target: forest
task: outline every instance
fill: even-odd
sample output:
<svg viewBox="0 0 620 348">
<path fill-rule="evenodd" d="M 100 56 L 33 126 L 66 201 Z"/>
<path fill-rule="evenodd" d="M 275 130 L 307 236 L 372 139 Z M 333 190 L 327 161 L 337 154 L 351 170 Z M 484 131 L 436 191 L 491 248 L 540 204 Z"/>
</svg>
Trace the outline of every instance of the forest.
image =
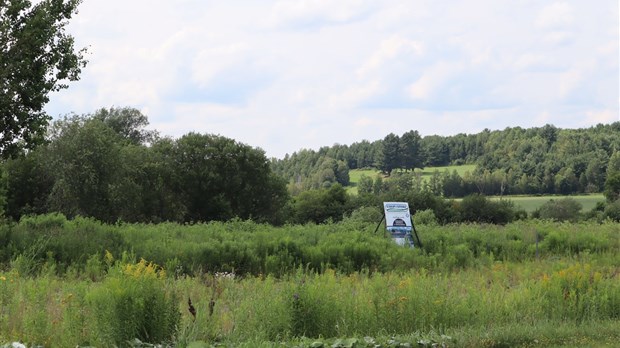
<svg viewBox="0 0 620 348">
<path fill-rule="evenodd" d="M 135 108 L 101 108 L 92 114 L 67 116 L 52 123 L 43 144 L 35 148 L 18 151 L 2 162 L 1 206 L 5 215 L 15 221 L 27 215 L 57 212 L 71 218 L 78 216 L 91 217 L 104 222 L 175 222 L 190 223 L 228 220 L 235 218 L 275 224 L 337 221 L 367 207 L 380 207 L 382 201 L 406 200 L 416 212 L 430 210 L 439 223 L 470 222 L 506 223 L 529 216 L 514 206 L 509 199 L 494 201 L 487 199 L 488 195 L 543 194 L 560 195 L 556 200 L 534 213 L 535 217 L 566 219 L 620 219 L 620 122 L 583 129 L 559 129 L 550 125 L 530 129 L 512 128 L 469 135 L 421 137 L 416 130 L 399 135 L 391 134 L 373 142 L 363 141 L 349 145 L 335 145 L 314 150 L 302 149 L 281 159 L 267 158 L 263 150 L 220 135 L 189 133 L 174 140 L 147 129 L 149 119 Z M 608 201 L 579 216 L 580 207 L 564 196 L 580 193 L 602 193 Z M 475 169 L 462 175 L 455 171 L 435 171 L 429 180 L 421 180 L 420 169 L 442 165 L 475 164 Z M 345 189 L 350 185 L 349 170 L 374 167 L 382 172 L 375 177 L 363 176 L 357 184 L 357 194 L 349 194 Z M 572 213 L 560 217 L 556 212 L 567 209 Z"/>
</svg>

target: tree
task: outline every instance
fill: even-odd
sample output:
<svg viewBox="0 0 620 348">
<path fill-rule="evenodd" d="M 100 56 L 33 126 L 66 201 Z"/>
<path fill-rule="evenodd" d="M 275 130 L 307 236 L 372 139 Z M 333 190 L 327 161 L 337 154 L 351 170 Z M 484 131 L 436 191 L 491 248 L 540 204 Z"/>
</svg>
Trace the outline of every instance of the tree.
<svg viewBox="0 0 620 348">
<path fill-rule="evenodd" d="M 128 107 L 118 108 L 113 107 L 109 109 L 102 108 L 96 111 L 92 118 L 101 120 L 105 124 L 119 134 L 122 138 L 135 145 L 148 143 L 154 141 L 157 135 L 157 132 L 143 129 L 149 125 L 148 118 L 137 109 Z"/>
<path fill-rule="evenodd" d="M 423 162 L 422 160 L 420 143 L 421 137 L 417 131 L 410 131 L 405 133 L 401 136 L 399 144 L 400 148 L 401 167 L 406 170 L 418 168 L 423 169 Z"/>
<path fill-rule="evenodd" d="M 59 212 L 71 217 L 78 215 L 93 217 L 101 221 L 110 222 L 116 221 L 119 207 L 113 201 L 113 191 L 123 174 L 120 170 L 121 166 L 121 138 L 110 128 L 98 119 L 88 119 L 75 116 L 55 122 L 54 127 L 55 133 L 51 140 L 49 157 L 50 165 L 54 178 L 54 184 L 48 199 L 49 209 Z"/>
<path fill-rule="evenodd" d="M 605 183 L 605 187 L 604 194 L 608 202 L 614 202 L 620 198 L 620 172 L 613 172 L 608 175 Z"/>
<path fill-rule="evenodd" d="M 186 197 L 187 212 L 186 221 L 195 221 L 227 220 L 235 217 L 268 221 L 272 219 L 288 200 L 285 182 L 273 174 L 263 151 L 221 136 L 193 133 L 189 133 L 177 140 L 173 149 L 176 177 L 180 194 Z"/>
<path fill-rule="evenodd" d="M 400 152 L 399 137 L 391 132 L 383 139 L 381 156 L 379 158 L 379 162 L 378 166 L 381 171 L 388 175 L 390 175 L 393 169 L 399 167 L 400 163 Z"/>
<path fill-rule="evenodd" d="M 7 215 L 17 221 L 24 215 L 33 214 L 41 214 L 47 212 L 47 200 L 54 183 L 51 169 L 49 167 L 49 152 L 46 147 L 42 146 L 21 156 L 9 159 L 4 164 L 8 175 L 7 184 L 7 193 L 8 197 L 7 208 Z"/>
<path fill-rule="evenodd" d="M 5 158 L 13 156 L 22 148 L 32 148 L 42 142 L 50 118 L 42 109 L 49 100 L 48 94 L 68 87 L 65 82 L 78 80 L 82 69 L 86 64 L 84 57 L 85 49 L 75 51 L 73 37 L 65 33 L 65 28 L 72 16 L 76 12 L 81 0 L 43 0 L 33 5 L 29 0 L 0 0 L 0 155 Z"/>
</svg>

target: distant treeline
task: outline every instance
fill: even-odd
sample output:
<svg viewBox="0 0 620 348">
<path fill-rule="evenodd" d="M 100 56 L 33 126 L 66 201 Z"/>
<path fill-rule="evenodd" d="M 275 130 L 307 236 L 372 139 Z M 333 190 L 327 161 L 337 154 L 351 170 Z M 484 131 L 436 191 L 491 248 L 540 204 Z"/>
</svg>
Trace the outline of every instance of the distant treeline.
<svg viewBox="0 0 620 348">
<path fill-rule="evenodd" d="M 272 167 L 275 172 L 289 181 L 292 193 L 310 188 L 327 187 L 334 183 L 348 185 L 347 169 L 377 168 L 387 175 L 398 169 L 407 171 L 416 168 L 469 164 L 476 164 L 475 171 L 462 176 L 456 172 L 437 172 L 432 185 L 433 192 L 448 197 L 461 197 L 474 193 L 490 195 L 515 194 L 563 194 L 603 192 L 608 174 L 620 169 L 620 122 L 583 129 L 560 129 L 550 125 L 538 128 L 525 129 L 518 127 L 495 131 L 485 130 L 477 134 L 460 134 L 453 136 L 420 136 L 417 131 L 410 131 L 400 136 L 391 133 L 383 139 L 372 142 L 364 141 L 347 145 L 336 144 L 330 147 L 322 147 L 317 151 L 304 149 L 272 162 Z"/>
<path fill-rule="evenodd" d="M 620 123 L 577 130 L 561 130 L 552 126 L 530 129 L 513 128 L 500 131 L 450 137 L 422 137 L 414 130 L 399 136 L 391 134 L 381 141 L 322 147 L 319 151 L 303 150 L 281 160 L 269 160 L 261 150 L 218 135 L 189 133 L 176 139 L 158 136 L 157 132 L 146 130 L 148 119 L 135 108 L 112 108 L 85 115 L 73 115 L 54 122 L 48 130 L 47 142 L 32 150 L 26 150 L 0 163 L 0 215 L 18 221 L 24 216 L 58 212 L 70 218 L 78 216 L 91 217 L 106 223 L 127 222 L 157 223 L 166 221 L 184 223 L 226 221 L 235 218 L 277 225 L 339 221 L 348 216 L 376 211 L 383 201 L 407 201 L 414 211 L 428 211 L 437 223 L 480 222 L 503 224 L 528 216 L 507 201 L 490 201 L 484 194 L 604 192 L 609 202 L 584 215 L 579 215 L 580 206 L 569 202 L 541 210 L 536 216 L 559 220 L 587 218 L 620 220 Z M 477 163 L 474 173 L 437 172 L 428 180 L 422 180 L 416 167 L 451 164 Z M 349 169 L 375 166 L 391 176 L 363 177 L 358 183 L 358 195 L 348 195 Z M 572 215 L 561 215 L 560 211 L 570 211 Z M 466 197 L 462 200 L 449 200 L 453 197 Z"/>
</svg>

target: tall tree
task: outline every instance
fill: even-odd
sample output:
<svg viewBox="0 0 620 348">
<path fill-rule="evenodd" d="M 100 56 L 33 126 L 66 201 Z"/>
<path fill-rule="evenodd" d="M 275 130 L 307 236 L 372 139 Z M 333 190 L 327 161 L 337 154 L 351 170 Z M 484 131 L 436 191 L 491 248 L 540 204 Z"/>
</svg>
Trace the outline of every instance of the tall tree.
<svg viewBox="0 0 620 348">
<path fill-rule="evenodd" d="M 400 149 L 401 167 L 406 170 L 418 168 L 423 169 L 423 161 L 421 151 L 420 143 L 421 137 L 418 132 L 413 130 L 403 134 L 400 138 L 399 145 Z"/>
<path fill-rule="evenodd" d="M 392 133 L 390 133 L 383 139 L 381 156 L 379 158 L 379 162 L 378 166 L 380 170 L 389 175 L 393 169 L 398 168 L 400 164 L 400 140 L 398 136 Z"/>
<path fill-rule="evenodd" d="M 48 93 L 67 88 L 66 82 L 78 80 L 81 70 L 85 66 L 84 49 L 78 51 L 74 50 L 74 37 L 65 33 L 65 28 L 72 16 L 76 12 L 81 0 L 42 0 L 33 4 L 27 0 L 0 0 L 0 155 L 5 158 L 15 155 L 22 148 L 32 148 L 42 142 L 50 118 L 42 109 L 49 100 Z"/>
<path fill-rule="evenodd" d="M 148 118 L 137 109 L 129 107 L 117 108 L 113 107 L 109 109 L 103 108 L 96 111 L 92 117 L 100 120 L 129 142 L 136 145 L 143 144 L 154 141 L 157 135 L 157 131 L 147 130 L 144 128 L 149 125 Z"/>
<path fill-rule="evenodd" d="M 54 127 L 56 131 L 51 141 L 49 159 L 54 178 L 54 185 L 49 196 L 48 203 L 51 210 L 58 211 L 70 216 L 80 215 L 93 217 L 106 222 L 114 222 L 117 218 L 118 206 L 114 205 L 112 192 L 122 174 L 121 170 L 121 149 L 122 143 L 119 136 L 110 128 L 99 120 L 81 118 L 76 116 L 55 122 Z"/>
</svg>

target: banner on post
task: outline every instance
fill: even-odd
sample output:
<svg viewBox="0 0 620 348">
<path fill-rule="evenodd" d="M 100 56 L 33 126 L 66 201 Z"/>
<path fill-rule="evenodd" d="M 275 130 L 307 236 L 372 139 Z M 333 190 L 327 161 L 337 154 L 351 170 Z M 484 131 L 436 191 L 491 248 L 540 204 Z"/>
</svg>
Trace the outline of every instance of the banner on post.
<svg viewBox="0 0 620 348">
<path fill-rule="evenodd" d="M 386 230 L 390 233 L 393 240 L 400 245 L 412 245 L 413 241 L 411 234 L 412 230 L 413 230 L 409 206 L 407 202 L 384 202 L 384 209 L 386 225 Z"/>
</svg>

